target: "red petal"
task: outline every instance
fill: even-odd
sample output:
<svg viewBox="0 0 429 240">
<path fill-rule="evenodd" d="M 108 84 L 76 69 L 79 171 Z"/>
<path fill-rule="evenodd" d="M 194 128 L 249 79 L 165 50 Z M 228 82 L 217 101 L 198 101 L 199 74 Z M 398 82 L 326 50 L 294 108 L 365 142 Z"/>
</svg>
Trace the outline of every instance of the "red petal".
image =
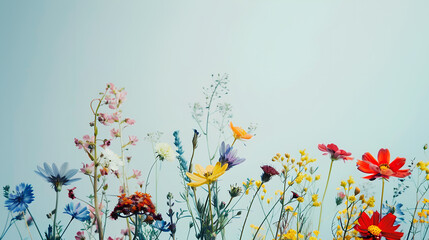
<svg viewBox="0 0 429 240">
<path fill-rule="evenodd" d="M 359 224 L 362 230 L 363 229 L 367 229 L 371 224 L 372 226 L 372 223 L 368 215 L 364 212 L 363 212 L 358 220 Z"/>
<path fill-rule="evenodd" d="M 378 159 L 379 165 L 384 164 L 389 164 L 390 162 L 390 153 L 388 149 L 382 149 L 384 148 L 380 149 L 378 155 Z"/>
<path fill-rule="evenodd" d="M 405 233 L 399 232 L 382 232 L 382 236 L 383 236 L 388 240 L 400 240 L 404 234 Z"/>
<path fill-rule="evenodd" d="M 390 163 L 390 169 L 395 172 L 397 171 L 405 164 L 406 160 L 405 158 L 401 158 L 397 157 L 395 160 Z"/>
<path fill-rule="evenodd" d="M 389 214 L 383 217 L 378 226 L 381 230 L 386 232 L 390 232 L 395 231 L 392 228 L 396 218 L 396 216 L 391 213 L 389 213 Z"/>
<path fill-rule="evenodd" d="M 364 160 L 370 162 L 375 165 L 379 166 L 379 164 L 377 160 L 375 160 L 375 158 L 368 152 L 366 153 L 362 156 L 363 161 Z"/>
<path fill-rule="evenodd" d="M 364 161 L 359 160 L 357 161 L 358 169 L 361 171 L 367 173 L 378 173 L 372 169 L 369 165 L 369 163 Z"/>
<path fill-rule="evenodd" d="M 332 150 L 334 152 L 338 151 L 338 149 L 337 145 L 336 145 L 332 143 L 330 144 L 329 145 L 328 143 L 327 148 Z"/>
<path fill-rule="evenodd" d="M 378 226 L 380 220 L 380 216 L 377 210 L 376 212 L 374 212 L 371 218 L 372 222 L 372 224 Z"/>
<path fill-rule="evenodd" d="M 409 176 L 411 173 L 409 169 L 405 169 L 403 170 L 399 170 L 393 175 L 392 176 L 400 178 L 403 178 Z"/>
<path fill-rule="evenodd" d="M 323 144 L 318 144 L 318 148 L 320 151 L 327 152 L 327 147 Z"/>
</svg>

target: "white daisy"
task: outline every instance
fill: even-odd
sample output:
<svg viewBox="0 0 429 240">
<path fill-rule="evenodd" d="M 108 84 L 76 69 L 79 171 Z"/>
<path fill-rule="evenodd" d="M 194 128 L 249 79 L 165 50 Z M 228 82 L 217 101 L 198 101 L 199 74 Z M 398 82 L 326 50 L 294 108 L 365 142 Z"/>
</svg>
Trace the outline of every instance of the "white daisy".
<svg viewBox="0 0 429 240">
<path fill-rule="evenodd" d="M 102 155 L 101 160 L 104 164 L 109 165 L 109 168 L 114 171 L 118 170 L 119 168 L 119 167 L 123 166 L 123 163 L 119 155 L 118 155 L 108 148 L 107 148 L 102 151 Z"/>
</svg>

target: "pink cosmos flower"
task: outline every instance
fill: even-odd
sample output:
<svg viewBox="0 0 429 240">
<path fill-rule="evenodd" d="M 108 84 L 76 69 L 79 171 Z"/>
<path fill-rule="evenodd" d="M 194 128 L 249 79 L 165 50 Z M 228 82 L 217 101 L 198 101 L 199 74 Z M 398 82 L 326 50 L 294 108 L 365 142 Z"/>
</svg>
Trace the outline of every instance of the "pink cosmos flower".
<svg viewBox="0 0 429 240">
<path fill-rule="evenodd" d="M 86 175 L 91 175 L 93 173 L 94 169 L 94 162 L 93 162 L 89 164 L 84 164 L 83 162 L 83 168 L 80 169 L 82 173 L 84 173 Z"/>
<path fill-rule="evenodd" d="M 76 233 L 75 240 L 85 240 L 86 239 L 84 235 L 84 231 L 79 231 Z"/>
<path fill-rule="evenodd" d="M 137 145 L 134 143 L 138 142 L 138 138 L 135 136 L 129 136 L 129 140 L 130 142 L 129 143 L 134 146 Z"/>
<path fill-rule="evenodd" d="M 138 179 L 141 175 L 141 171 L 133 169 L 132 172 L 133 170 L 133 176 L 131 177 L 135 177 L 133 178 Z"/>
<path fill-rule="evenodd" d="M 116 129 L 114 128 L 110 130 L 111 136 L 115 138 L 116 137 L 120 137 L 120 134 L 119 129 Z"/>
<path fill-rule="evenodd" d="M 134 119 L 126 118 L 125 121 L 127 124 L 131 125 L 135 124 L 135 120 Z"/>
<path fill-rule="evenodd" d="M 325 144 L 319 144 L 318 147 L 320 151 L 324 152 L 323 155 L 327 155 L 330 154 L 331 159 L 334 160 L 343 159 L 344 163 L 346 159 L 347 160 L 353 160 L 353 157 L 349 157 L 351 156 L 351 153 L 347 152 L 344 150 L 338 148 L 336 144 L 331 143 L 326 146 Z"/>
</svg>

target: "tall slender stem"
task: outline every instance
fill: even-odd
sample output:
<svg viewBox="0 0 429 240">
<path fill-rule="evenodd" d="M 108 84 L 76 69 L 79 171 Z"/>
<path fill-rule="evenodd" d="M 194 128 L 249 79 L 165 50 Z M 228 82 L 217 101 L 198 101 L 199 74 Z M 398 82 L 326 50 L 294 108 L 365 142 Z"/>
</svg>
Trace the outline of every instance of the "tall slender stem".
<svg viewBox="0 0 429 240">
<path fill-rule="evenodd" d="M 74 220 L 74 217 L 72 217 L 68 223 L 66 227 L 60 237 L 60 240 L 64 234 L 73 220 Z"/>
<path fill-rule="evenodd" d="M 318 231 L 320 231 L 320 227 L 322 214 L 323 204 L 327 190 L 330 178 L 332 168 L 334 160 L 332 159 L 331 158 L 331 162 L 329 171 L 327 180 L 324 192 L 321 203 L 320 208 L 319 218 L 318 227 Z"/>
<path fill-rule="evenodd" d="M 247 211 L 245 219 L 242 227 L 240 236 L 240 240 L 242 239 L 242 237 L 246 223 L 248 216 L 250 212 L 251 207 L 255 198 L 257 195 L 257 194 L 261 188 L 263 184 L 262 182 L 257 189 L 254 195 L 248 208 L 248 211 Z"/>
<path fill-rule="evenodd" d="M 28 208 L 29 207 L 26 208 L 28 213 L 29 213 L 30 217 L 32 218 L 36 228 L 41 239 L 43 239 L 42 235 L 36 222 L 34 218 Z"/>
<path fill-rule="evenodd" d="M 234 140 L 231 145 L 232 148 L 235 143 L 237 139 L 238 138 L 234 138 Z"/>
<path fill-rule="evenodd" d="M 212 209 L 211 204 L 212 206 L 211 201 L 211 195 L 210 182 L 208 185 L 208 190 L 209 206 L 209 210 L 211 223 L 212 229 L 213 227 L 213 222 Z"/>
<path fill-rule="evenodd" d="M 24 218 L 24 222 L 28 231 L 29 235 L 31 240 L 33 240 L 29 227 L 27 222 Z"/>
<path fill-rule="evenodd" d="M 275 239 L 275 240 L 277 239 L 277 235 L 280 228 L 281 219 L 282 219 L 284 211 L 284 205 L 285 201 L 284 198 L 286 189 L 287 179 L 287 172 L 285 172 L 284 177 L 285 175 L 284 181 L 284 185 L 283 192 L 280 198 L 281 198 L 282 203 L 281 210 L 278 222 L 275 237 L 274 235 Z"/>
<path fill-rule="evenodd" d="M 59 193 L 56 188 L 56 197 L 55 212 L 53 223 L 53 236 L 55 240 L 56 238 L 57 233 L 56 228 L 56 222 L 58 210 L 58 203 Z"/>
<path fill-rule="evenodd" d="M 384 178 L 382 178 L 382 190 L 381 195 L 380 210 L 380 221 L 382 218 L 382 208 L 383 204 L 384 188 Z"/>
</svg>

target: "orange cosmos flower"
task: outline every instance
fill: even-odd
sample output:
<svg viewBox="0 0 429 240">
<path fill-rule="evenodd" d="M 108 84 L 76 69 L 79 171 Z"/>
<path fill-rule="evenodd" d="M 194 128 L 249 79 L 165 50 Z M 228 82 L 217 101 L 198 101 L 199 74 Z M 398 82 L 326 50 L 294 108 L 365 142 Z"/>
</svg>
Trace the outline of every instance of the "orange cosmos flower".
<svg viewBox="0 0 429 240">
<path fill-rule="evenodd" d="M 357 160 L 357 165 L 359 170 L 365 173 L 372 174 L 365 177 L 365 179 L 374 180 L 377 178 L 382 178 L 389 179 L 389 177 L 394 177 L 403 178 L 410 175 L 411 173 L 409 169 L 399 170 L 405 163 L 406 159 L 404 158 L 397 157 L 394 161 L 390 162 L 390 153 L 388 149 L 380 149 L 378 155 L 378 161 L 368 152 L 363 155 L 361 160 Z"/>
<path fill-rule="evenodd" d="M 250 139 L 254 136 L 250 134 L 249 134 L 243 129 L 242 128 L 237 126 L 233 126 L 232 122 L 230 122 L 230 126 L 233 132 L 234 138 L 237 139 Z"/>
</svg>

